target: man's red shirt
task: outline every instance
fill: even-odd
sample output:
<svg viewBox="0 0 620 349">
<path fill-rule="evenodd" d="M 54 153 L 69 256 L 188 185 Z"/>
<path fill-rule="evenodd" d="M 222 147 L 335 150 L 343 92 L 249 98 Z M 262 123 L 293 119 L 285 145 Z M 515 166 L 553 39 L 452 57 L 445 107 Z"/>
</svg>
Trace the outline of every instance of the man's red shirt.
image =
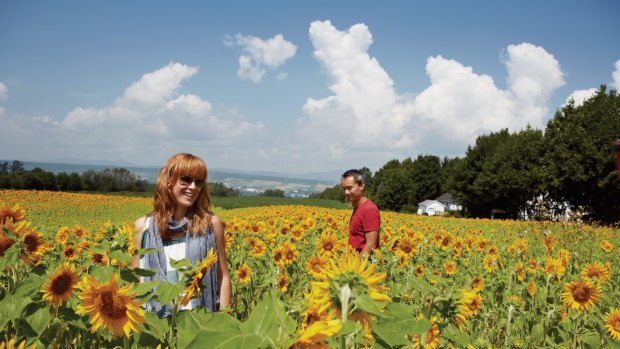
<svg viewBox="0 0 620 349">
<path fill-rule="evenodd" d="M 381 220 L 379 211 L 377 206 L 369 199 L 364 202 L 354 209 L 349 224 L 349 237 L 348 241 L 350 245 L 358 251 L 361 251 L 364 247 L 366 243 L 365 232 L 375 231 L 379 232 Z"/>
</svg>

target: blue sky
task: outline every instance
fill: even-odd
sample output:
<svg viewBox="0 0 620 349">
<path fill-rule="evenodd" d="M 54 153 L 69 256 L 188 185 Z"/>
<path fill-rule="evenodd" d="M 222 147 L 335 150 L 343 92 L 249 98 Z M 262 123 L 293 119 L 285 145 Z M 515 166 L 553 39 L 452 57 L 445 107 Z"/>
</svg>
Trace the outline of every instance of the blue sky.
<svg viewBox="0 0 620 349">
<path fill-rule="evenodd" d="M 615 1 L 288 1 L 99 1 L 0 1 L 0 159 L 18 159 L 26 161 L 60 161 L 70 159 L 128 162 L 140 165 L 160 165 L 175 152 L 190 152 L 201 156 L 210 167 L 295 173 L 330 171 L 366 166 L 375 171 L 391 159 L 415 158 L 419 155 L 462 156 L 478 135 L 506 128 L 516 132 L 529 124 L 543 130 L 548 120 L 571 96 L 579 103 L 603 83 L 614 89 L 620 85 L 619 2 Z"/>
</svg>

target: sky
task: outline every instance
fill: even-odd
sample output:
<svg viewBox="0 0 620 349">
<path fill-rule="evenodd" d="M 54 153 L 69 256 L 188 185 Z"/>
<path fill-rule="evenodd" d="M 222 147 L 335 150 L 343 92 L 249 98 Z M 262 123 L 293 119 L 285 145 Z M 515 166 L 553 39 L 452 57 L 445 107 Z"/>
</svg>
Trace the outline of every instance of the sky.
<svg viewBox="0 0 620 349">
<path fill-rule="evenodd" d="M 463 156 L 478 136 L 505 129 L 515 133 L 529 125 L 542 130 L 555 113 L 571 98 L 579 105 L 603 84 L 617 89 L 620 85 L 620 1 L 557 0 L 311 1 L 84 1 L 0 0 L 0 159 L 22 161 L 108 163 L 160 166 L 173 154 L 186 151 L 202 157 L 210 168 L 297 173 L 337 171 L 366 166 L 375 172 L 391 159 L 415 158 L 420 155 Z"/>
</svg>

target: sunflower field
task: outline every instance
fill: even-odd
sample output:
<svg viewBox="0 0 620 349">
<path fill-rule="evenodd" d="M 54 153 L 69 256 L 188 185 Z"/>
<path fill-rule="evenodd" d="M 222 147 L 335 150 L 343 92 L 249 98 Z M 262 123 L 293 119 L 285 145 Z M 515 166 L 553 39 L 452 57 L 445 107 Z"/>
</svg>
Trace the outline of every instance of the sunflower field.
<svg viewBox="0 0 620 349">
<path fill-rule="evenodd" d="M 140 283 L 138 277 L 152 275 L 154 271 L 130 268 L 132 255 L 154 252 L 136 249 L 133 242 L 133 220 L 149 211 L 151 199 L 45 192 L 0 191 L 0 348 L 167 348 L 620 348 L 620 229 L 583 224 L 428 217 L 382 212 L 380 248 L 370 256 L 360 256 L 348 248 L 347 235 L 350 210 L 301 206 L 273 206 L 215 211 L 225 224 L 227 258 L 232 280 L 232 305 L 213 314 L 201 309 L 183 311 L 178 309 L 204 287 L 200 282 L 203 271 L 218 260 L 208 256 L 200 265 L 192 266 L 185 260 L 171 261 L 185 276 L 176 284 L 161 282 Z M 141 308 L 149 298 L 173 305 L 173 315 L 162 319 Z"/>
</svg>

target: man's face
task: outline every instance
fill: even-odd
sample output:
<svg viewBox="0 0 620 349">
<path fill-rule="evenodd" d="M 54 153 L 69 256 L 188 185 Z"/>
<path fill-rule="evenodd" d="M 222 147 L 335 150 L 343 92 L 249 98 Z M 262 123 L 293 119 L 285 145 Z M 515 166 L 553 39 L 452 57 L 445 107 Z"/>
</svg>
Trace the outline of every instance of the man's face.
<svg viewBox="0 0 620 349">
<path fill-rule="evenodd" d="M 357 183 L 354 176 L 349 176 L 342 179 L 342 188 L 345 196 L 348 201 L 352 203 L 354 207 L 358 207 L 357 206 L 360 200 L 363 196 L 364 183 L 360 184 Z"/>
</svg>

